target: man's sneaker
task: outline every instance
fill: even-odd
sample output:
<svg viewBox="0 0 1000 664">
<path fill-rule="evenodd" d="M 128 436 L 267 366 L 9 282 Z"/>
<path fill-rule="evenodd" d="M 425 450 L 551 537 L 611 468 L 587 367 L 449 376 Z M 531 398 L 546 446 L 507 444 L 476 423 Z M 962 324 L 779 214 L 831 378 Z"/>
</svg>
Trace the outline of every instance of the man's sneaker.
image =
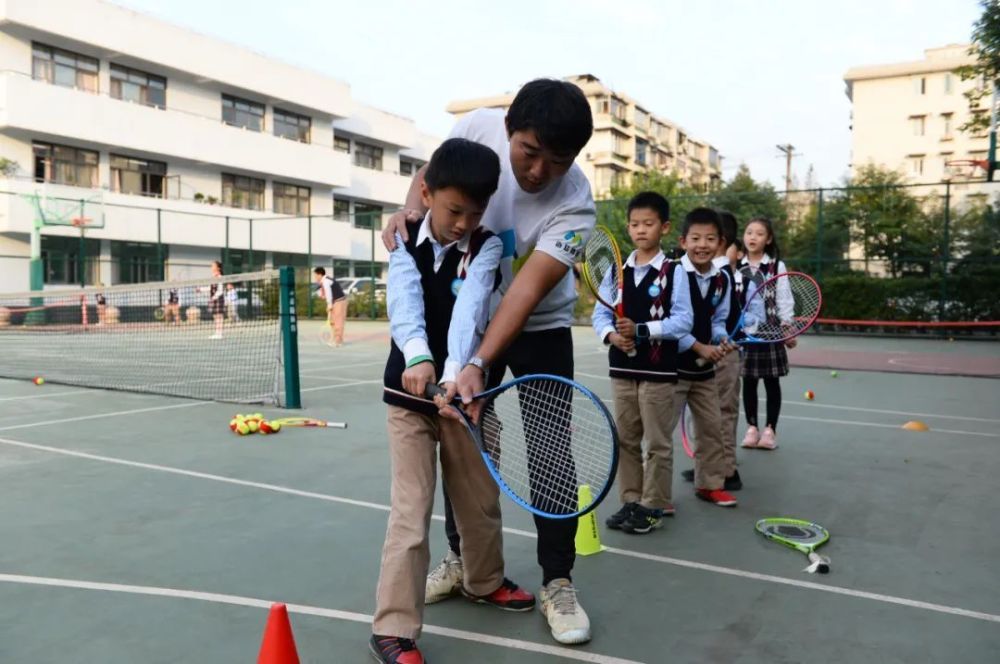
<svg viewBox="0 0 1000 664">
<path fill-rule="evenodd" d="M 694 477 L 695 471 L 692 469 L 682 470 L 681 475 L 685 481 L 692 482 L 694 481 Z"/>
<path fill-rule="evenodd" d="M 425 660 L 413 640 L 391 636 L 377 635 L 372 634 L 369 644 L 370 651 L 376 660 L 385 664 L 425 664 Z"/>
<path fill-rule="evenodd" d="M 756 426 L 748 426 L 745 436 L 741 444 L 742 448 L 756 448 L 760 440 L 760 434 Z"/>
<path fill-rule="evenodd" d="M 725 478 L 723 487 L 725 491 L 737 491 L 741 490 L 743 486 L 738 470 L 735 470 L 731 476 Z"/>
<path fill-rule="evenodd" d="M 662 526 L 662 518 L 659 511 L 646 508 L 641 505 L 637 505 L 631 516 L 623 523 L 621 528 L 625 533 L 634 534 L 645 534 Z"/>
<path fill-rule="evenodd" d="M 504 610 L 521 612 L 533 610 L 536 602 L 535 597 L 529 592 L 522 589 L 515 583 L 505 577 L 500 587 L 488 595 L 478 596 L 470 593 L 461 585 L 461 592 L 466 598 L 474 602 L 488 604 Z"/>
<path fill-rule="evenodd" d="M 446 555 L 442 560 L 427 576 L 425 588 L 425 604 L 432 604 L 460 594 L 464 572 L 464 568 L 461 558 L 449 549 Z"/>
<path fill-rule="evenodd" d="M 590 624 L 588 616 L 577 600 L 575 588 L 570 580 L 563 578 L 553 580 L 548 584 L 542 587 L 539 593 L 540 603 L 540 608 L 547 620 L 553 637 L 557 642 L 564 644 L 578 644 L 587 642 L 591 639 Z"/>
<path fill-rule="evenodd" d="M 708 489 L 697 489 L 696 492 L 697 497 L 723 507 L 730 507 L 738 505 L 735 497 L 723 490 L 719 489 L 712 490 Z"/>
<path fill-rule="evenodd" d="M 773 450 L 777 448 L 776 435 L 773 429 L 768 425 L 764 430 L 757 445 L 758 450 L 759 449 Z"/>
<path fill-rule="evenodd" d="M 622 526 L 629 518 L 638 505 L 634 502 L 627 502 L 617 512 L 606 519 L 605 523 L 608 528 L 616 530 L 622 529 Z"/>
</svg>

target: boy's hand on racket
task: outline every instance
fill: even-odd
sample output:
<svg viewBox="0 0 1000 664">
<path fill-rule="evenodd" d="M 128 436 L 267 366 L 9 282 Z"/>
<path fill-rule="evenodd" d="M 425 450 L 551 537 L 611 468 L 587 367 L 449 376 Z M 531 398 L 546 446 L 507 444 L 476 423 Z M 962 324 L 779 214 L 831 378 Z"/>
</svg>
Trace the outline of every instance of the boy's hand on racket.
<svg viewBox="0 0 1000 664">
<path fill-rule="evenodd" d="M 450 381 L 441 384 L 440 386 L 445 390 L 445 394 L 434 395 L 434 404 L 439 408 L 439 414 L 444 417 L 451 419 L 457 420 L 461 419 L 459 415 L 454 408 L 452 402 L 457 393 L 457 383 Z"/>
<path fill-rule="evenodd" d="M 614 332 L 609 335 L 608 340 L 615 347 L 627 354 L 635 350 L 635 343 L 634 339 L 626 339 L 621 334 Z"/>
<path fill-rule="evenodd" d="M 402 383 L 405 390 L 411 394 L 420 397 L 424 397 L 426 385 L 436 383 L 436 375 L 434 363 L 428 361 L 424 361 L 417 364 L 404 370 L 402 377 Z"/>
<path fill-rule="evenodd" d="M 408 233 L 406 227 L 406 223 L 416 221 L 424 216 L 419 210 L 409 209 L 403 209 L 392 214 L 387 221 L 386 225 L 381 234 L 382 241 L 387 250 L 391 252 L 396 249 L 395 234 L 399 233 L 405 243 L 408 239 Z"/>
<path fill-rule="evenodd" d="M 635 323 L 631 320 L 625 317 L 621 317 L 616 320 L 615 325 L 617 331 L 620 336 L 627 340 L 631 340 L 635 338 Z"/>
<path fill-rule="evenodd" d="M 485 373 L 477 367 L 472 365 L 466 365 L 460 372 L 456 380 L 457 393 L 461 398 L 464 410 L 474 423 L 478 423 L 480 411 L 482 406 L 480 401 L 474 400 L 475 395 L 484 391 L 485 383 Z"/>
<path fill-rule="evenodd" d="M 786 339 L 784 343 L 787 348 L 792 349 L 796 347 L 797 345 L 797 338 L 789 338 L 791 339 Z"/>
</svg>

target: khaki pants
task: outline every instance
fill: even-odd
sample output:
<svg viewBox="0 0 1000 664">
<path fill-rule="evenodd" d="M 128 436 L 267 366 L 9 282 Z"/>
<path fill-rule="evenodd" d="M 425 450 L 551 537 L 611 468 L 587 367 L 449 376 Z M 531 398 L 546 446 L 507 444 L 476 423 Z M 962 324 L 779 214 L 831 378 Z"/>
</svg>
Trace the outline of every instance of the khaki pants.
<svg viewBox="0 0 1000 664">
<path fill-rule="evenodd" d="M 674 383 L 666 383 L 615 378 L 611 380 L 614 399 L 615 417 L 619 435 L 619 461 L 617 476 L 621 503 L 636 502 L 649 509 L 663 509 L 670 504 L 672 497 L 673 448 L 670 436 L 675 387 Z M 648 446 L 643 456 L 642 442 L 644 437 Z"/>
<path fill-rule="evenodd" d="M 435 492 L 438 440 L 443 478 L 450 496 L 460 536 L 466 589 L 474 595 L 487 595 L 501 586 L 504 571 L 499 490 L 461 423 L 433 416 L 428 416 L 395 406 L 388 406 L 387 426 L 392 469 L 391 510 L 383 549 L 372 633 L 415 639 L 421 634 L 426 582 L 430 559 L 428 532 Z"/>
<path fill-rule="evenodd" d="M 719 394 L 721 417 L 721 432 L 723 448 L 724 464 L 726 477 L 731 477 L 736 470 L 736 441 L 740 402 L 740 371 L 741 365 L 739 353 L 734 351 L 727 354 L 720 362 L 716 364 L 715 373 Z"/>
<path fill-rule="evenodd" d="M 339 345 L 343 343 L 344 333 L 348 302 L 346 298 L 342 298 L 329 306 L 328 313 L 329 320 L 333 331 L 333 340 L 335 344 Z"/>
<path fill-rule="evenodd" d="M 726 475 L 723 445 L 721 416 L 717 378 L 700 381 L 679 380 L 675 389 L 675 406 L 671 409 L 672 417 L 669 430 L 673 432 L 677 425 L 685 401 L 692 414 L 694 422 L 695 454 L 695 489 L 722 489 Z"/>
</svg>

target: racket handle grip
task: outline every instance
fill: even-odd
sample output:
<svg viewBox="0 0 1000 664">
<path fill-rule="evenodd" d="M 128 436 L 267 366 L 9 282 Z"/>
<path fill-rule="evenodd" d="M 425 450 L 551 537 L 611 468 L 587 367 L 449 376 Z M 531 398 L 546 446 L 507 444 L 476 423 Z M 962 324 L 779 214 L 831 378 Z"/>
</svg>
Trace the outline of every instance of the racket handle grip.
<svg viewBox="0 0 1000 664">
<path fill-rule="evenodd" d="M 634 349 L 627 353 L 628 358 L 633 358 L 637 356 L 637 351 Z"/>
<path fill-rule="evenodd" d="M 431 399 L 436 396 L 441 395 L 447 394 L 446 390 L 440 386 L 432 383 L 428 383 L 425 388 L 424 393 L 426 398 Z"/>
<path fill-rule="evenodd" d="M 821 574 L 825 574 L 829 572 L 830 568 L 829 559 L 814 552 L 809 552 L 808 557 L 811 563 L 810 569 Z"/>
</svg>

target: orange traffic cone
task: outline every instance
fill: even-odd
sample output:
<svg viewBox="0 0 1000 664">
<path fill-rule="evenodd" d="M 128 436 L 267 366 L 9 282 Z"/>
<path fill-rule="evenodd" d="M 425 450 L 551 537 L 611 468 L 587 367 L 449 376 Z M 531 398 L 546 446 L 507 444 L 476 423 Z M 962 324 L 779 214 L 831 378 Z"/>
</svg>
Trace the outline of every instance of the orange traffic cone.
<svg viewBox="0 0 1000 664">
<path fill-rule="evenodd" d="M 274 603 L 271 608 L 258 658 L 258 664 L 300 664 L 287 611 L 286 605 L 282 603 Z"/>
</svg>

